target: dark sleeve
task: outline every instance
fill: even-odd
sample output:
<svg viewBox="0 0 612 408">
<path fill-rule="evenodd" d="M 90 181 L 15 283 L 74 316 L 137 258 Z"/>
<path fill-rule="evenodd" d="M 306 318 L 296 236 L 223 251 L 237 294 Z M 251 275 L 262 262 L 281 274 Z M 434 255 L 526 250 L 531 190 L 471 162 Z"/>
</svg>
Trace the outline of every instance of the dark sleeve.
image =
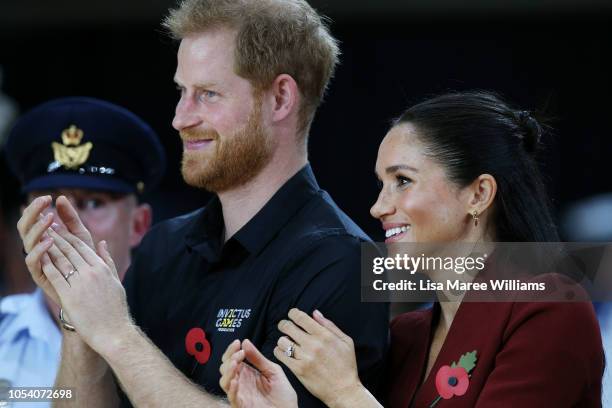
<svg viewBox="0 0 612 408">
<path fill-rule="evenodd" d="M 123 284 L 126 291 L 127 301 L 130 313 L 136 324 L 148 335 L 148 327 L 147 316 L 159 316 L 161 302 L 150 302 L 150 297 L 152 293 L 158 293 L 159 283 L 162 278 L 158 270 L 163 266 L 160 258 L 164 258 L 159 254 L 165 254 L 167 245 L 164 239 L 165 235 L 164 229 L 160 229 L 159 224 L 146 234 L 141 243 L 136 249 L 132 251 L 132 257 L 130 266 L 123 280 Z"/>
<path fill-rule="evenodd" d="M 130 313 L 136 324 L 140 326 L 140 322 L 142 317 L 140 305 L 138 300 L 140 296 L 139 292 L 142 288 L 142 284 L 138 281 L 141 274 L 140 267 L 142 263 L 142 258 L 145 253 L 146 249 L 142 245 L 132 251 L 132 257 L 130 265 L 124 277 L 123 283 L 126 293 L 127 301 Z"/>
<path fill-rule="evenodd" d="M 132 258 L 130 266 L 124 278 L 123 283 L 126 293 L 127 301 L 130 313 L 135 322 L 139 327 L 143 328 L 143 314 L 141 297 L 145 290 L 151 290 L 150 285 L 152 279 L 141 279 L 142 274 L 147 274 L 147 264 L 151 264 L 147 261 L 147 254 L 152 254 L 151 244 L 152 240 L 150 231 L 142 241 L 138 248 L 132 251 Z M 131 408 L 132 406 L 127 396 L 122 390 L 116 377 L 115 377 L 121 408 Z M 151 278 L 152 273 L 148 275 Z M 146 332 L 146 326 L 144 331 Z"/>
<path fill-rule="evenodd" d="M 592 305 L 584 302 L 550 303 L 515 303 L 505 335 L 503 347 L 495 359 L 495 367 L 487 379 L 479 398 L 476 407 L 554 407 L 568 406 L 601 407 L 601 385 L 604 363 L 602 344 L 597 321 Z"/>
<path fill-rule="evenodd" d="M 321 239 L 311 245 L 293 264 L 288 266 L 287 273 L 280 281 L 272 297 L 269 312 L 267 335 L 262 350 L 267 357 L 278 362 L 273 355 L 273 351 L 281 334 L 277 327 L 279 320 L 286 319 L 289 309 L 296 307 L 311 315 L 316 308 L 354 340 L 360 379 L 372 392 L 376 392 L 377 382 L 382 376 L 383 365 L 388 345 L 388 325 L 389 311 L 387 303 L 362 303 L 360 292 L 360 241 L 356 238 L 348 236 L 336 236 Z M 296 377 L 281 363 L 290 381 L 296 390 L 300 408 L 325 406 L 304 388 Z"/>
<path fill-rule="evenodd" d="M 131 317 L 132 316 L 136 321 L 135 315 L 139 314 L 138 313 L 138 307 L 135 301 L 136 292 L 135 294 L 136 282 L 134 256 L 132 262 L 126 273 L 124 278 L 123 283 L 126 293 L 127 301 Z M 133 252 L 137 253 L 137 250 Z"/>
</svg>

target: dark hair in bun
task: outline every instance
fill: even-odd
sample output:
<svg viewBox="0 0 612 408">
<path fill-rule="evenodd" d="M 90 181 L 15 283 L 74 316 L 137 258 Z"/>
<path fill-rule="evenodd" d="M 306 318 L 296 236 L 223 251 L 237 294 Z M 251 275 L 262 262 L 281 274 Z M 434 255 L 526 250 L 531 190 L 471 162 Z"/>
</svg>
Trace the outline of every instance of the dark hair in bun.
<svg viewBox="0 0 612 408">
<path fill-rule="evenodd" d="M 395 124 L 410 122 L 417 130 L 418 137 L 425 147 L 426 153 L 444 167 L 449 179 L 462 187 L 467 186 L 483 173 L 491 174 L 497 182 L 497 192 L 494 204 L 493 222 L 497 241 L 556 242 L 559 238 L 551 213 L 549 202 L 535 157 L 544 130 L 530 112 L 513 109 L 495 93 L 483 91 L 472 91 L 445 94 L 424 101 L 407 109 Z"/>
<path fill-rule="evenodd" d="M 534 153 L 539 145 L 541 141 L 543 130 L 538 121 L 531 115 L 529 111 L 521 110 L 523 111 L 515 111 L 514 115 L 520 130 L 517 135 L 523 142 L 524 147 L 527 152 Z"/>
</svg>

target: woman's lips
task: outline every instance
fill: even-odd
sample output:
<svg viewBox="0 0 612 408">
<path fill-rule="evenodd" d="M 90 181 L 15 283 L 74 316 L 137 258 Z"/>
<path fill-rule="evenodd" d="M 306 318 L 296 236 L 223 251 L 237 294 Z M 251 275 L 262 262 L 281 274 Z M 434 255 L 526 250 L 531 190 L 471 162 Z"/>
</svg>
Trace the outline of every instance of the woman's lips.
<svg viewBox="0 0 612 408">
<path fill-rule="evenodd" d="M 407 230 L 406 232 L 402 232 L 396 235 L 390 237 L 384 240 L 386 241 L 383 242 L 388 243 L 395 242 L 400 240 L 407 234 Z"/>
</svg>

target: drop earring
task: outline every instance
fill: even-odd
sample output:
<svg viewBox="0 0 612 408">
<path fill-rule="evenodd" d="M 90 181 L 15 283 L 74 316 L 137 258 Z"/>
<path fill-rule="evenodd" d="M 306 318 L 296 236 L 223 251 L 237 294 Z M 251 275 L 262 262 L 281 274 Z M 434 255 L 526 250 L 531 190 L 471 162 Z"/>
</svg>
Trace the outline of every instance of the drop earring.
<svg viewBox="0 0 612 408">
<path fill-rule="evenodd" d="M 474 227 L 477 227 L 479 222 L 479 219 L 477 210 L 473 210 L 471 214 L 474 222 Z"/>
</svg>

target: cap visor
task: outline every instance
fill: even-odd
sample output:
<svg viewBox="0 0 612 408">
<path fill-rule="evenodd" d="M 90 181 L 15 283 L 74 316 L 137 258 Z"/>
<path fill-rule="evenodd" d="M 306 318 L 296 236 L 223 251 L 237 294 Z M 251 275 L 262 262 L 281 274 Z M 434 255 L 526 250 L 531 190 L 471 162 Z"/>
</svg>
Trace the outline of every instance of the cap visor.
<svg viewBox="0 0 612 408">
<path fill-rule="evenodd" d="M 100 177 L 84 175 L 56 174 L 58 175 L 49 175 L 33 179 L 22 188 L 22 192 L 26 193 L 37 190 L 51 190 L 63 188 L 77 188 L 91 190 L 97 190 L 124 193 L 135 193 L 135 187 L 122 180 L 110 177 Z"/>
</svg>

